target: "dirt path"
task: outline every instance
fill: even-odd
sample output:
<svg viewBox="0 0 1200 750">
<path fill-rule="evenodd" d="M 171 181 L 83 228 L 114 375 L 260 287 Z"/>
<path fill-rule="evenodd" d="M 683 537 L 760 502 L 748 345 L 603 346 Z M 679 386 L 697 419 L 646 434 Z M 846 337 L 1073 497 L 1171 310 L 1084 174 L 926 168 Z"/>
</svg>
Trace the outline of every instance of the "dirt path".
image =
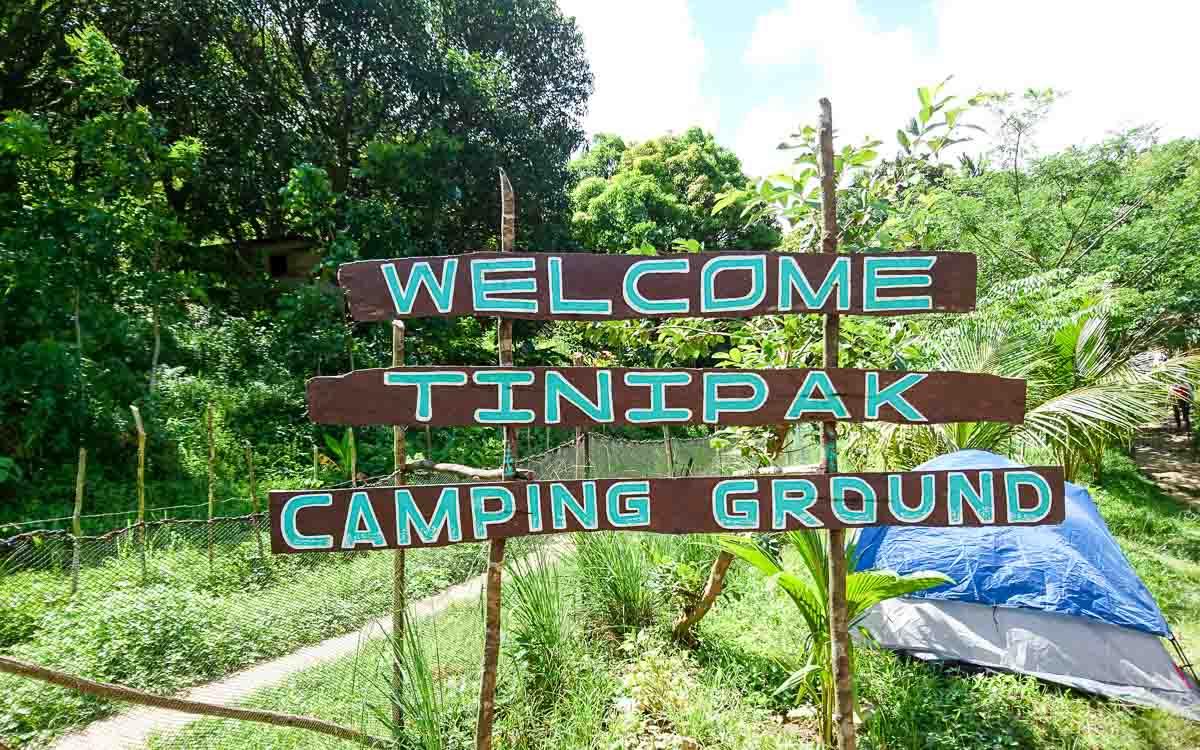
<svg viewBox="0 0 1200 750">
<path fill-rule="evenodd" d="M 1134 454 L 1135 461 L 1140 470 L 1151 479 L 1166 493 L 1182 503 L 1200 509 L 1200 462 L 1192 452 L 1192 445 L 1188 435 L 1175 432 L 1173 428 L 1161 427 L 1145 428 L 1138 436 Z"/>
<path fill-rule="evenodd" d="M 391 616 L 369 621 L 356 631 L 315 644 L 274 660 L 262 663 L 217 681 L 192 688 L 177 696 L 185 699 L 224 704 L 237 704 L 259 689 L 278 683 L 303 670 L 354 653 L 362 642 L 392 632 Z M 66 735 L 52 746 L 53 750 L 131 750 L 144 747 L 150 736 L 157 733 L 173 733 L 204 717 L 165 709 L 137 707 L 88 725 L 77 732 Z M 412 603 L 409 616 L 415 620 L 427 618 L 455 604 L 478 599 L 484 587 L 485 573 L 437 594 Z M 561 543 L 546 547 L 546 555 L 537 559 L 548 563 L 558 558 L 566 550 Z"/>
</svg>

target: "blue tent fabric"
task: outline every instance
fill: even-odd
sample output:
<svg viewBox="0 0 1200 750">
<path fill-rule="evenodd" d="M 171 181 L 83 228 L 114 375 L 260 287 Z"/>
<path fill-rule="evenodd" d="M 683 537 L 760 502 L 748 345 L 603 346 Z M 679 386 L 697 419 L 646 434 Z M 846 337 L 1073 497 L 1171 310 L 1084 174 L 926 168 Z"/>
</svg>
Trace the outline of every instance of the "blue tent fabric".
<svg viewBox="0 0 1200 750">
<path fill-rule="evenodd" d="M 903 573 L 930 570 L 944 573 L 956 582 L 914 594 L 914 598 L 961 601 L 1006 607 L 1023 607 L 1089 618 L 1166 637 L 1170 632 L 1160 609 L 1120 549 L 1086 490 L 1071 483 L 1066 484 L 1066 519 L 1061 525 L 1026 527 L 939 528 L 931 527 L 875 527 L 863 529 L 859 539 L 856 569 L 884 568 Z M 986 451 L 966 450 L 936 458 L 920 466 L 917 470 L 942 470 L 1002 468 L 1020 466 L 1006 458 Z"/>
</svg>

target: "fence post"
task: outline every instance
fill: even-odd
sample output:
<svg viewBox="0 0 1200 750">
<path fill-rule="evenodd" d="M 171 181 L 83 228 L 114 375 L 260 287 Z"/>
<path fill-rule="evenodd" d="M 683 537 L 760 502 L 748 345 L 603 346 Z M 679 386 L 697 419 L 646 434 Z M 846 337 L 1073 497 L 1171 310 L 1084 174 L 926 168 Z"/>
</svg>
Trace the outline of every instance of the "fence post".
<svg viewBox="0 0 1200 750">
<path fill-rule="evenodd" d="M 491 540 L 489 547 L 489 558 L 486 577 L 485 636 L 475 750 L 491 750 L 497 668 L 500 644 L 501 612 L 501 570 L 505 549 L 505 538 Z M 500 169 L 501 214 L 500 251 L 511 252 L 515 241 L 515 201 L 511 185 L 505 172 Z M 502 474 L 505 480 L 515 479 L 518 444 L 517 428 L 506 426 L 502 428 L 503 442 Z M 513 366 L 513 320 L 500 318 L 497 323 L 497 338 L 500 366 Z"/>
<path fill-rule="evenodd" d="M 667 477 L 674 477 L 674 463 L 673 448 L 669 426 L 665 424 L 662 427 L 666 461 Z"/>
<path fill-rule="evenodd" d="M 393 692 L 392 705 L 394 732 L 403 725 L 403 714 L 400 701 L 403 679 L 401 663 L 405 624 L 404 620 L 405 598 L 405 550 L 396 548 L 393 553 L 393 603 L 392 620 L 393 668 L 392 672 Z M 394 469 L 396 474 L 395 483 L 401 486 L 406 481 L 406 426 L 393 426 Z M 401 321 L 392 321 L 392 367 L 404 367 L 404 346 L 405 324 Z"/>
<path fill-rule="evenodd" d="M 136 405 L 130 405 L 138 435 L 137 499 L 138 503 L 137 525 L 139 530 L 139 549 L 142 579 L 144 584 L 147 576 L 146 548 L 145 505 L 145 462 L 146 434 L 140 412 Z"/>
<path fill-rule="evenodd" d="M 575 456 L 576 470 L 575 474 L 577 479 L 585 479 L 588 475 L 590 464 L 590 441 L 588 430 L 584 427 L 576 427 L 575 432 Z M 573 366 L 580 367 L 584 365 L 584 356 L 582 352 L 576 352 L 573 356 Z"/>
<path fill-rule="evenodd" d="M 319 452 L 315 443 L 312 447 L 313 465 L 313 480 L 315 486 L 319 481 Z"/>
<path fill-rule="evenodd" d="M 829 529 L 828 575 L 829 579 L 828 594 L 832 670 L 834 681 L 834 709 L 833 718 L 840 750 L 856 750 L 857 741 L 854 720 L 854 691 L 850 672 L 848 618 L 846 591 L 847 562 L 845 555 L 845 530 Z M 831 104 L 826 97 L 820 100 L 819 126 L 820 166 L 823 217 L 822 252 L 831 254 L 837 252 L 836 175 L 835 171 Z M 837 368 L 839 361 L 840 317 L 836 314 L 827 314 L 825 318 L 823 368 Z M 823 468 L 824 473 L 838 472 L 836 421 L 825 421 L 822 428 Z"/>
<path fill-rule="evenodd" d="M 81 514 L 85 481 L 87 453 L 86 448 L 80 447 L 76 483 L 75 501 L 72 521 L 73 539 L 73 549 L 70 594 L 74 595 L 78 589 L 78 580 L 81 561 L 80 538 L 82 534 L 81 525 Z"/>
<path fill-rule="evenodd" d="M 215 448 L 213 422 L 213 409 L 210 401 L 207 406 L 206 413 L 208 452 L 208 485 L 207 508 L 207 539 L 209 566 L 211 572 L 214 560 L 214 520 L 215 462 Z"/>
<path fill-rule="evenodd" d="M 245 452 L 248 470 L 249 489 L 251 497 L 251 502 L 258 553 L 261 560 L 265 555 L 261 533 L 261 518 L 259 514 L 259 506 L 252 445 L 248 441 L 245 446 Z"/>
<path fill-rule="evenodd" d="M 357 454 L 354 427 L 347 427 L 347 433 L 349 440 L 349 465 L 350 483 L 351 487 L 357 487 Z"/>
</svg>

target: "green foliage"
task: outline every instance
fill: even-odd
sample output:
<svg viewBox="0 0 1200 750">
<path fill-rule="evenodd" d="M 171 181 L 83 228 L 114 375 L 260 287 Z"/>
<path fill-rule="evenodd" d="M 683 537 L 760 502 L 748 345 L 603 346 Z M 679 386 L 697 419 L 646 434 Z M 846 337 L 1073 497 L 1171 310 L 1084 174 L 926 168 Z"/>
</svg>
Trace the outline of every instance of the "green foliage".
<svg viewBox="0 0 1200 750">
<path fill-rule="evenodd" d="M 680 136 L 667 135 L 638 144 L 626 145 L 619 137 L 602 134 L 596 137 L 590 150 L 570 165 L 579 181 L 570 194 L 574 213 L 572 225 L 577 238 L 586 249 L 610 252 L 645 244 L 664 248 L 679 238 L 689 238 L 710 249 L 771 248 L 779 242 L 778 230 L 767 220 L 745 223 L 733 216 L 714 216 L 712 210 L 719 192 L 742 188 L 747 182 L 736 155 L 716 143 L 712 135 L 693 127 Z"/>
<path fill-rule="evenodd" d="M 734 536 L 721 537 L 721 547 L 755 567 L 791 599 L 807 629 L 806 653 L 802 665 L 778 689 L 779 693 L 795 689 L 800 701 L 810 694 L 821 707 L 819 719 L 820 734 L 826 744 L 832 747 L 834 690 L 829 613 L 829 588 L 828 535 L 822 531 L 808 529 L 780 534 L 786 549 L 797 557 L 800 568 L 791 570 L 785 567 L 784 559 L 765 540 Z M 923 572 L 901 575 L 887 569 L 849 572 L 845 582 L 848 624 L 851 628 L 875 605 L 885 600 L 951 582 L 945 575 L 935 572 Z M 849 570 L 854 570 L 855 548 L 853 539 L 848 537 L 845 552 Z M 849 656 L 853 665 L 853 650 Z"/>
<path fill-rule="evenodd" d="M 625 635 L 650 623 L 654 618 L 654 598 L 648 584 L 652 571 L 653 561 L 642 539 L 636 534 L 625 532 L 598 532 L 575 535 L 574 540 L 580 574 L 580 586 L 585 604 L 592 616 L 617 635 Z"/>
<path fill-rule="evenodd" d="M 560 571 L 542 551 L 508 562 L 506 584 L 514 599 L 506 631 L 509 653 L 522 668 L 522 676 L 531 701 L 537 703 L 551 703 L 570 682 L 569 671 L 573 652 L 571 619 Z"/>
<path fill-rule="evenodd" d="M 1099 476 L 1106 447 L 1128 443 L 1150 415 L 1166 410 L 1171 385 L 1196 381 L 1200 359 L 1189 354 L 1155 363 L 1143 350 L 1155 332 L 1149 329 L 1134 337 L 1118 338 L 1111 329 L 1115 299 L 1110 293 L 1075 304 L 1087 281 L 1077 281 L 1065 290 L 1056 287 L 1051 279 L 1032 279 L 1024 294 L 1002 292 L 994 303 L 986 301 L 978 315 L 967 317 L 926 342 L 932 369 L 990 373 L 1024 379 L 1029 383 L 1023 424 L 975 423 L 909 426 L 887 425 L 878 429 L 886 464 L 908 468 L 946 452 L 969 448 L 1016 453 L 1041 451 L 1052 456 L 1072 482 L 1086 466 Z"/>
</svg>

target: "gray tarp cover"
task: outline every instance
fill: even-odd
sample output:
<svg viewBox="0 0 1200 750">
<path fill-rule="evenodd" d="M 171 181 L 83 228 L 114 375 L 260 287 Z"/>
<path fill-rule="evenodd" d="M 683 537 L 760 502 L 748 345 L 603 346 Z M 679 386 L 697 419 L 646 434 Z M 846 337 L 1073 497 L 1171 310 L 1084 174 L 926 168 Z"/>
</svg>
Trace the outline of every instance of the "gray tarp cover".
<svg viewBox="0 0 1200 750">
<path fill-rule="evenodd" d="M 1023 608 L 998 607 L 953 601 L 895 599 L 874 607 L 860 622 L 884 648 L 910 653 L 920 658 L 961 662 L 1034 676 L 1041 679 L 1139 705 L 1158 708 L 1200 722 L 1200 697 L 1182 677 L 1161 640 L 1153 635 L 1092 620 Z"/>
</svg>

